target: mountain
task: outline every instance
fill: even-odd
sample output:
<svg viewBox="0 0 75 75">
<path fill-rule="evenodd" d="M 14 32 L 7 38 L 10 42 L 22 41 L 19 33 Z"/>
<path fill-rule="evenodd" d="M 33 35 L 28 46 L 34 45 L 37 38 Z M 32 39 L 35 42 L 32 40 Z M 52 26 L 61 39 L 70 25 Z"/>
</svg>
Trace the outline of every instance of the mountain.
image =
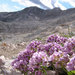
<svg viewBox="0 0 75 75">
<path fill-rule="evenodd" d="M 45 20 L 54 19 L 58 17 L 65 16 L 69 15 L 69 16 L 74 14 L 75 12 L 75 8 L 73 8 L 66 10 L 63 11 L 59 8 L 57 8 L 46 10 L 41 9 L 37 7 L 29 7 L 27 8 L 26 8 L 20 11 L 14 12 L 0 12 L 0 21 L 5 22 L 13 22 L 18 21 L 16 22 L 23 21 L 27 21 L 32 20 L 30 21 L 35 20 L 37 21 L 38 20 Z M 67 17 L 66 16 L 66 18 L 67 18 Z"/>
<path fill-rule="evenodd" d="M 35 20 L 33 19 L 37 20 L 39 20 L 43 19 L 41 20 L 52 18 L 56 18 L 56 16 L 59 16 L 61 11 L 59 8 L 55 8 L 51 10 L 44 10 L 37 7 L 30 7 L 28 8 L 27 8 L 21 11 L 15 12 L 4 13 L 0 13 L 0 21 L 6 22 L 19 21 L 23 20 L 21 21 L 26 20 L 24 21 L 31 20 Z"/>
<path fill-rule="evenodd" d="M 75 31 L 75 8 L 70 9 L 62 11 L 60 8 L 57 8 L 46 10 L 41 9 L 37 7 L 30 7 L 26 8 L 20 11 L 14 12 L 0 12 L 0 34 L 5 33 L 15 34 L 16 33 L 22 33 L 20 34 L 24 33 L 27 34 L 26 37 L 24 38 L 33 37 L 36 35 L 38 36 L 41 35 L 39 36 L 44 36 L 48 34 L 50 33 L 48 32 L 58 32 L 60 30 L 61 33 L 61 29 L 59 29 L 60 26 L 65 25 L 65 26 L 68 25 L 72 24 L 73 31 Z M 66 31 L 64 30 L 62 26 L 62 32 Z M 28 36 L 27 32 L 28 33 L 30 34 Z M 40 34 L 42 33 L 43 35 Z"/>
</svg>

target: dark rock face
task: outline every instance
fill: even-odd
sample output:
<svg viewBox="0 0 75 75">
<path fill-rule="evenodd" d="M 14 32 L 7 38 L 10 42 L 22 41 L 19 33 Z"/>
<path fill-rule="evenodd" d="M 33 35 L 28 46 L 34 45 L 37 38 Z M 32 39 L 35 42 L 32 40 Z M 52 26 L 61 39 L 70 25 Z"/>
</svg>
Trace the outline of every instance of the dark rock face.
<svg viewBox="0 0 75 75">
<path fill-rule="evenodd" d="M 20 11 L 14 12 L 0 12 L 0 33 L 3 33 L 1 32 L 6 33 L 14 33 L 21 32 L 21 33 L 25 32 L 23 33 L 28 32 L 33 32 L 31 31 L 36 30 L 40 31 L 41 30 L 37 30 L 43 27 L 44 28 L 49 28 L 51 26 L 56 26 L 63 23 L 75 21 L 75 8 L 70 9 L 63 11 L 59 9 L 61 8 L 56 8 L 48 10 L 44 10 L 37 7 L 29 7 L 27 8 L 26 8 Z"/>
</svg>

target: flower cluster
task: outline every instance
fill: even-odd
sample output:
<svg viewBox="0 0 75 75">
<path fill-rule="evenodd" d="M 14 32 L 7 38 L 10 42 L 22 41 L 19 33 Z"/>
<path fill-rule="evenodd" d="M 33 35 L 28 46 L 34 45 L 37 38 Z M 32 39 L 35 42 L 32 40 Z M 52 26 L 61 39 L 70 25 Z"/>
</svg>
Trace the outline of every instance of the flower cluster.
<svg viewBox="0 0 75 75">
<path fill-rule="evenodd" d="M 69 38 L 65 44 L 64 42 L 64 51 L 68 53 L 71 53 L 72 54 L 75 48 L 75 38 Z"/>
<path fill-rule="evenodd" d="M 33 70 L 33 72 L 37 70 L 43 71 L 42 70 L 42 66 L 48 66 L 48 56 L 45 52 L 41 51 L 42 52 L 35 52 L 32 57 L 31 57 L 29 61 L 29 66 L 28 64 L 30 71 L 31 69 L 31 73 Z"/>
<path fill-rule="evenodd" d="M 74 57 L 75 53 L 75 38 L 69 38 L 63 37 L 56 35 L 52 34 L 54 35 L 50 35 L 45 44 L 43 44 L 39 41 L 35 40 L 37 41 L 32 41 L 26 48 L 24 51 L 20 52 L 17 58 L 12 62 L 12 66 L 13 68 L 18 70 L 25 74 L 26 72 L 27 74 L 27 75 L 29 74 L 40 75 L 46 70 L 48 70 L 46 69 L 52 65 L 54 65 L 55 68 L 63 67 L 69 71 L 74 70 L 75 70 L 75 55 Z"/>
<path fill-rule="evenodd" d="M 31 50 L 35 52 L 36 52 L 38 47 L 41 43 L 40 41 L 31 41 L 31 42 L 26 48 L 26 49 Z"/>
<path fill-rule="evenodd" d="M 73 56 L 67 64 L 66 69 L 69 71 L 75 70 L 75 55 L 74 58 Z"/>
<path fill-rule="evenodd" d="M 62 37 L 58 35 L 53 35 L 55 34 L 51 35 L 48 37 L 47 42 L 53 42 L 62 43 L 62 44 L 66 42 L 67 40 L 67 38 L 66 37 Z"/>
<path fill-rule="evenodd" d="M 23 52 L 20 52 L 18 56 L 12 63 L 13 68 L 18 70 L 22 72 L 23 74 L 23 72 L 27 72 L 28 70 L 28 66 L 29 60 L 33 53 L 31 50 L 26 50 L 28 49 L 24 50 Z"/>
<path fill-rule="evenodd" d="M 55 66 L 57 69 L 60 65 L 60 67 L 64 66 L 65 67 L 67 63 L 68 61 L 69 63 L 69 56 L 65 54 L 65 53 L 61 51 L 57 52 L 56 51 L 49 57 L 49 61 L 51 61 Z"/>
</svg>

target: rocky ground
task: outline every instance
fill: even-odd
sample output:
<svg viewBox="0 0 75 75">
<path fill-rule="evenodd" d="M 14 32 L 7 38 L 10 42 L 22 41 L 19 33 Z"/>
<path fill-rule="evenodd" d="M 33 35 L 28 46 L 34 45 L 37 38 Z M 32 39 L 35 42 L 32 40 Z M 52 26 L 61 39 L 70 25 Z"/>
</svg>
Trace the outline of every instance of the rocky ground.
<svg viewBox="0 0 75 75">
<path fill-rule="evenodd" d="M 23 75 L 20 72 L 12 70 L 11 63 L 17 56 L 19 52 L 25 49 L 26 46 L 30 41 L 34 39 L 38 39 L 39 40 L 39 39 L 41 40 L 41 38 L 39 38 L 37 36 L 35 38 L 31 37 L 33 35 L 29 33 L 29 34 L 26 35 L 26 34 L 17 34 L 17 35 L 16 34 L 6 34 L 4 35 L 4 34 L 0 34 L 0 37 L 1 37 L 1 41 L 0 41 L 0 75 Z M 25 37 L 28 37 L 28 38 L 25 38 Z M 29 39 L 31 37 L 31 39 Z M 29 39 L 29 42 L 28 39 Z M 27 40 L 25 41 L 25 40 Z M 51 73 L 52 73 L 52 72 Z M 52 75 L 52 74 L 51 75 Z"/>
<path fill-rule="evenodd" d="M 23 51 L 28 44 L 29 42 L 22 41 L 22 39 L 18 40 L 19 38 L 17 39 L 17 38 L 15 38 L 16 40 L 14 42 L 12 42 L 14 39 L 10 40 L 7 42 L 7 39 L 5 39 L 5 41 L 0 42 L 0 75 L 22 75 L 21 73 L 12 69 L 12 67 L 11 67 L 11 63 L 17 56 L 20 51 Z M 43 41 L 43 42 L 46 41 L 47 36 L 46 37 L 42 37 L 42 39 L 40 37 L 39 38 L 36 38 L 37 40 Z M 55 71 L 50 71 L 48 73 L 49 73 L 48 75 L 57 75 L 55 74 L 56 72 Z M 43 39 L 43 40 L 42 39 Z"/>
<path fill-rule="evenodd" d="M 75 36 L 75 29 L 73 26 L 71 29 L 71 27 L 68 29 L 69 28 L 63 25 L 60 26 L 58 26 L 54 28 L 49 28 L 48 30 L 46 29 L 47 30 L 45 33 L 44 29 L 42 32 L 41 30 L 41 33 L 37 31 L 37 30 L 32 33 L 22 34 L 19 33 L 13 34 L 6 33 L 8 34 L 2 33 L 0 35 L 0 75 L 22 75 L 20 72 L 16 71 L 13 70 L 11 66 L 11 62 L 15 59 L 20 51 L 23 51 L 28 44 L 31 40 L 37 40 L 35 39 L 42 41 L 42 42 L 46 41 L 47 38 L 50 34 L 55 33 L 53 34 L 58 34 L 63 36 L 64 34 L 68 34 L 70 31 L 70 34 L 68 35 Z M 56 75 L 55 72 L 56 71 L 51 71 L 47 73 L 49 73 L 49 75 Z"/>
<path fill-rule="evenodd" d="M 12 70 L 11 62 L 16 58 L 18 53 L 23 50 L 25 49 L 26 43 L 27 42 L 21 42 L 23 43 L 19 43 L 15 45 L 16 44 L 10 44 L 4 43 L 0 44 L 0 75 L 22 75 L 20 72 L 13 69 Z M 56 72 L 54 71 L 48 71 L 47 74 L 50 75 L 55 75 Z"/>
</svg>

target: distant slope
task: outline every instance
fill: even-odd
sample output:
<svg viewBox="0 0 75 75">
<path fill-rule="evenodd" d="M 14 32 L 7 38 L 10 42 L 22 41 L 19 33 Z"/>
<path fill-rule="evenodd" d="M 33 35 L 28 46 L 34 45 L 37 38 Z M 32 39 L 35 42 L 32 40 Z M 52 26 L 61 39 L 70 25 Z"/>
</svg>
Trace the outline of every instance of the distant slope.
<svg viewBox="0 0 75 75">
<path fill-rule="evenodd" d="M 24 21 L 31 20 L 42 20 L 40 19 L 44 20 L 43 19 L 56 18 L 58 15 L 59 17 L 61 12 L 62 12 L 59 8 L 55 8 L 51 10 L 44 10 L 37 7 L 28 7 L 30 8 L 26 8 L 21 11 L 14 12 L 4 13 L 0 13 L 0 21 L 7 22 L 8 22 L 12 21 L 10 22 L 15 21 L 19 21 L 23 20 L 21 21 L 26 20 Z"/>
<path fill-rule="evenodd" d="M 75 8 L 70 9 L 62 11 L 62 10 L 59 9 L 61 8 L 56 8 L 49 10 L 44 10 L 37 7 L 28 7 L 30 8 L 26 8 L 20 11 L 14 12 L 1 12 L 0 15 L 0 33 L 18 33 L 16 32 L 24 33 L 33 32 L 34 30 L 39 31 L 40 34 L 42 27 L 44 32 L 45 31 L 46 31 L 47 28 L 49 28 L 53 27 L 51 26 L 56 27 L 61 24 L 71 22 L 75 22 Z"/>
</svg>

